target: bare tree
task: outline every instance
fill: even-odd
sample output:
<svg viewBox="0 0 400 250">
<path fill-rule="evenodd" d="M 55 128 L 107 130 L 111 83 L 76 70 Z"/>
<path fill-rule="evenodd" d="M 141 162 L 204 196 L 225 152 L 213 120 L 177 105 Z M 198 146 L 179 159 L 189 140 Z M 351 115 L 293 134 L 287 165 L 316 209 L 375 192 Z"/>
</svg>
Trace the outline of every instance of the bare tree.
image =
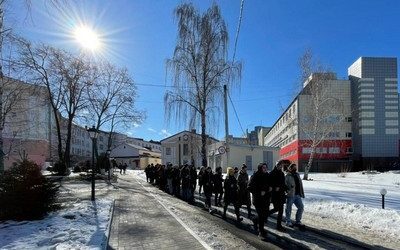
<svg viewBox="0 0 400 250">
<path fill-rule="evenodd" d="M 202 159 L 202 164 L 207 167 L 207 156 L 206 152 L 207 140 L 207 125 L 216 120 L 222 103 L 223 95 L 223 85 L 231 85 L 237 81 L 234 80 L 241 78 L 241 64 L 227 61 L 228 32 L 219 8 L 215 3 L 205 13 L 201 14 L 191 3 L 181 5 L 176 8 L 174 13 L 178 23 L 178 31 L 177 44 L 172 58 L 167 60 L 167 71 L 171 72 L 174 86 L 173 91 L 167 91 L 164 97 L 165 112 L 167 121 L 174 117 L 178 120 L 187 124 L 190 128 L 194 128 L 200 124 L 201 129 L 202 145 L 201 149 Z"/>
<path fill-rule="evenodd" d="M 5 25 L 4 21 L 7 11 L 6 5 L 10 0 L 0 0 L 0 55 L 2 60 L 0 60 L 0 97 L 3 97 L 4 91 L 3 86 L 9 82 L 9 79 L 5 79 L 4 68 L 4 61 L 3 48 L 4 42 L 11 29 Z M 3 142 L 3 138 L 2 134 L 4 127 L 0 125 L 0 172 L 4 170 L 4 159 Z M 49 0 L 45 2 L 50 3 L 52 7 L 60 8 L 68 3 L 66 0 Z M 30 0 L 21 0 L 25 5 L 28 14 L 30 13 L 31 5 L 32 4 Z M 0 123 L 4 124 L 6 117 L 4 112 L 0 112 Z M 3 110 L 3 98 L 0 98 L 0 110 Z"/>
<path fill-rule="evenodd" d="M 94 85 L 96 78 L 96 72 L 93 67 L 88 61 L 81 57 L 77 57 L 67 52 L 44 44 L 35 45 L 19 37 L 18 42 L 20 46 L 20 66 L 28 75 L 27 81 L 45 87 L 47 91 L 47 95 L 52 109 L 56 126 L 58 144 L 59 172 L 63 174 L 70 163 L 70 154 L 72 130 L 72 124 L 77 114 L 84 109 L 86 104 L 85 89 Z M 66 127 L 66 137 L 63 139 L 63 131 Z"/>
<path fill-rule="evenodd" d="M 135 84 L 128 71 L 126 68 L 118 68 L 108 62 L 104 62 L 98 64 L 98 76 L 96 79 L 96 83 L 91 88 L 87 88 L 87 92 L 88 104 L 83 113 L 86 122 L 93 123 L 98 130 L 106 126 L 110 131 L 108 139 L 108 149 L 110 149 L 112 144 L 112 135 L 116 127 L 128 127 L 135 123 L 141 123 L 145 117 L 145 113 L 136 109 L 135 107 L 135 103 L 137 96 Z M 96 156 L 98 156 L 97 143 L 95 149 Z"/>
<path fill-rule="evenodd" d="M 311 50 L 307 50 L 304 55 L 300 58 L 299 63 L 302 81 L 304 85 L 299 97 L 305 96 L 302 111 L 303 113 L 299 121 L 300 135 L 304 142 L 302 146 L 308 149 L 309 159 L 304 171 L 304 179 L 307 180 L 309 172 L 316 157 L 327 152 L 323 152 L 324 147 L 319 147 L 327 140 L 332 140 L 335 136 L 335 131 L 339 131 L 344 124 L 345 118 L 345 108 L 344 101 L 341 97 L 340 89 L 335 85 L 336 75 L 330 71 L 327 67 L 322 66 L 322 64 L 314 61 Z"/>
</svg>

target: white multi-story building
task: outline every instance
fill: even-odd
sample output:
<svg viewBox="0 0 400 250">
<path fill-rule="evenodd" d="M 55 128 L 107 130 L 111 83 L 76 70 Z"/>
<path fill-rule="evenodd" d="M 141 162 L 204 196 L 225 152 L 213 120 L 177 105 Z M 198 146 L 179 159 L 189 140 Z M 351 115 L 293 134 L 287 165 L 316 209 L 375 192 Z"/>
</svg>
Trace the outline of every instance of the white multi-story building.
<svg viewBox="0 0 400 250">
<path fill-rule="evenodd" d="M 307 163 L 311 153 L 312 147 L 315 147 L 314 171 L 333 171 L 340 168 L 343 163 L 347 163 L 351 157 L 352 143 L 351 139 L 352 135 L 351 130 L 351 107 L 350 80 L 338 80 L 334 74 L 314 74 L 305 82 L 303 90 L 300 93 L 292 102 L 275 123 L 264 139 L 264 144 L 267 146 L 280 148 L 280 158 L 290 160 L 298 164 L 302 170 Z M 316 86 L 318 77 L 320 80 L 322 75 L 323 82 L 318 82 L 322 88 L 318 93 L 319 97 L 324 99 L 328 105 L 324 105 L 324 101 L 320 101 L 319 111 L 316 115 L 314 112 L 313 103 L 315 93 L 311 93 L 311 88 Z M 315 119 L 320 120 L 317 129 L 313 129 L 313 122 Z M 335 100 L 336 105 L 332 105 L 332 100 Z M 312 144 L 318 143 L 317 147 Z"/>
</svg>

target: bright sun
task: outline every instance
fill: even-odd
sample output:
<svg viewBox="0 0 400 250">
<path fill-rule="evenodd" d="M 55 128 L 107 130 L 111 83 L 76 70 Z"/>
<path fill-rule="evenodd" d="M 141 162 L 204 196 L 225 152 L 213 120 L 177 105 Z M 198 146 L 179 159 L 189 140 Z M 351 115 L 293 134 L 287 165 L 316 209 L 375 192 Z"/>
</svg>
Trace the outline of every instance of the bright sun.
<svg viewBox="0 0 400 250">
<path fill-rule="evenodd" d="M 80 45 L 86 49 L 93 50 L 95 50 L 99 48 L 101 44 L 98 36 L 94 30 L 86 26 L 81 25 L 83 26 L 76 27 L 74 31 L 74 36 L 76 40 L 80 43 Z"/>
</svg>

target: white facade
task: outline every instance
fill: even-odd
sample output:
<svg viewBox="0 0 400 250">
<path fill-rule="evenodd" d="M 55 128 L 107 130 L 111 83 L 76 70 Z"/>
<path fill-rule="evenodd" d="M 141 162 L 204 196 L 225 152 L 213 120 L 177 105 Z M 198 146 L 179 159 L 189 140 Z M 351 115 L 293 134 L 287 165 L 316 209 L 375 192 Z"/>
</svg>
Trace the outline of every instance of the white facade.
<svg viewBox="0 0 400 250">
<path fill-rule="evenodd" d="M 149 148 L 153 151 L 156 151 L 161 152 L 161 144 L 158 142 L 150 140 L 151 141 L 147 141 L 140 138 L 133 138 L 123 134 L 118 133 L 114 133 L 113 138 L 113 147 L 115 147 L 123 143 L 128 143 L 134 145 L 136 145 L 142 147 Z"/>
<path fill-rule="evenodd" d="M 152 163 L 157 164 L 161 163 L 161 156 L 160 152 L 154 152 L 146 148 L 142 147 L 132 144 L 124 143 L 114 148 L 111 152 L 110 157 L 115 159 L 117 163 L 127 164 L 129 168 L 138 169 L 144 169 L 147 165 Z"/>
<path fill-rule="evenodd" d="M 259 163 L 267 163 L 269 171 L 270 169 L 271 171 L 275 163 L 279 158 L 279 148 L 273 147 L 268 147 L 252 145 L 246 145 L 228 144 L 228 145 L 224 142 L 218 142 L 211 144 L 208 148 L 208 164 L 214 169 L 221 166 L 225 173 L 227 167 L 236 167 L 240 168 L 244 162 L 247 166 L 249 171 L 256 171 Z"/>
<path fill-rule="evenodd" d="M 194 163 L 195 167 L 199 167 L 202 165 L 201 144 L 201 135 L 194 132 L 184 131 L 179 133 L 165 139 L 161 140 L 162 156 L 162 164 L 166 164 L 170 163 L 174 165 L 190 164 Z M 207 142 L 208 146 L 209 145 L 218 141 L 214 138 L 208 137 Z"/>
<path fill-rule="evenodd" d="M 296 98 L 289 106 L 286 110 L 272 127 L 264 138 L 264 146 L 275 147 L 283 147 L 287 145 L 293 141 L 298 139 L 298 116 L 299 98 Z"/>
</svg>

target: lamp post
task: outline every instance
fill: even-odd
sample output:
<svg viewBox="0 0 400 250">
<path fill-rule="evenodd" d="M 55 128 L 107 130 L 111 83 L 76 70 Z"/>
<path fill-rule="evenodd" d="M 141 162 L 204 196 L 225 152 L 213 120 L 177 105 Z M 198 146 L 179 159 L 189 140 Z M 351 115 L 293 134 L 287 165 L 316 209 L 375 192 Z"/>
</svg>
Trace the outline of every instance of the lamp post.
<svg viewBox="0 0 400 250">
<path fill-rule="evenodd" d="M 110 185 L 111 182 L 111 169 L 112 167 L 110 155 L 111 154 L 111 150 L 109 149 L 107 149 L 106 154 L 107 154 L 108 166 L 108 181 Z"/>
<path fill-rule="evenodd" d="M 380 193 L 382 197 L 382 209 L 384 209 L 385 208 L 384 203 L 384 201 L 385 203 L 384 198 L 387 193 L 387 190 L 383 188 L 380 190 Z"/>
<path fill-rule="evenodd" d="M 92 139 L 92 171 L 91 190 L 91 200 L 94 201 L 95 199 L 95 173 L 94 158 L 95 142 L 97 138 L 98 134 L 98 130 L 94 127 L 96 126 L 92 126 L 92 128 L 87 128 L 87 130 L 91 139 Z"/>
</svg>

